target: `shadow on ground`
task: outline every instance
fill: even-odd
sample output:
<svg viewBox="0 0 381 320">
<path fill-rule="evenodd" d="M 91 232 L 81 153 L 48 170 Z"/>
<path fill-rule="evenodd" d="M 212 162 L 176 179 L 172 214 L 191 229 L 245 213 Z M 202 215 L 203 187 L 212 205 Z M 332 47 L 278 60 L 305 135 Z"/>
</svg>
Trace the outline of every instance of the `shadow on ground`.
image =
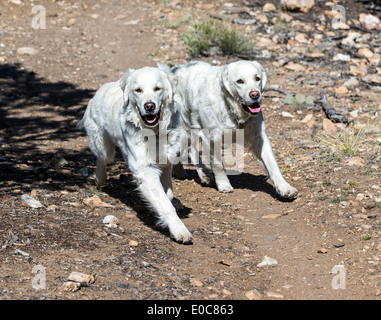
<svg viewBox="0 0 381 320">
<path fill-rule="evenodd" d="M 94 94 L 94 90 L 80 89 L 70 83 L 62 81 L 56 82 L 50 82 L 39 76 L 34 72 L 25 70 L 20 64 L 2 64 L 0 70 L 0 181 L 11 181 L 19 183 L 35 183 L 46 178 L 46 173 L 52 165 L 58 165 L 51 160 L 59 154 L 65 154 L 66 161 L 81 161 L 90 157 L 89 151 L 84 148 L 84 152 L 75 154 L 72 150 L 66 150 L 59 146 L 62 142 L 85 134 L 76 130 L 76 122 L 82 117 L 88 101 Z M 48 147 L 47 142 L 54 143 L 54 147 Z"/>
</svg>

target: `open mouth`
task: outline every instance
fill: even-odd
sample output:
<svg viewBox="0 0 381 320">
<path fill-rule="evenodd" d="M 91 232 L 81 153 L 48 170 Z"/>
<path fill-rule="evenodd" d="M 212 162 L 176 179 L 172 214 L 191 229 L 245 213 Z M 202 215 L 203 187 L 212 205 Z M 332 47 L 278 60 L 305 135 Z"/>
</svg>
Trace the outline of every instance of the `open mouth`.
<svg viewBox="0 0 381 320">
<path fill-rule="evenodd" d="M 149 126 L 154 126 L 159 122 L 160 114 L 160 110 L 158 113 L 154 114 L 152 114 L 142 115 L 142 118 L 145 124 Z"/>
<path fill-rule="evenodd" d="M 257 102 L 254 103 L 250 105 L 242 104 L 242 106 L 244 110 L 252 115 L 256 115 L 261 111 L 261 107 L 259 103 Z"/>
</svg>

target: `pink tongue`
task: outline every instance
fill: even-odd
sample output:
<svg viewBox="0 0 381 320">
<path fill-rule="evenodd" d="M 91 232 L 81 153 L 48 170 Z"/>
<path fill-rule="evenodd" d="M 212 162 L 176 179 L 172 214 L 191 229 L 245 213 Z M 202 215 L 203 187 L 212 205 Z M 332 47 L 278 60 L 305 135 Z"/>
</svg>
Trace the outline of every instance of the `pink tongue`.
<svg viewBox="0 0 381 320">
<path fill-rule="evenodd" d="M 248 107 L 251 113 L 259 113 L 260 111 L 260 106 L 256 108 Z"/>
<path fill-rule="evenodd" d="M 154 123 L 156 121 L 156 117 L 155 116 L 152 120 L 146 119 L 148 123 Z"/>
</svg>

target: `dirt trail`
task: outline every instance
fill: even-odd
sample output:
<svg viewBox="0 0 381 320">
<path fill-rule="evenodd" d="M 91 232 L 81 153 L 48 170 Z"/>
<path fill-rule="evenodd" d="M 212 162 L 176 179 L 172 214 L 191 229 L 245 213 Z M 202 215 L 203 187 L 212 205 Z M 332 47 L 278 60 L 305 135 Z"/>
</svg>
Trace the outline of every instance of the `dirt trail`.
<svg viewBox="0 0 381 320">
<path fill-rule="evenodd" d="M 89 177 L 95 170 L 95 161 L 89 150 L 85 133 L 76 131 L 75 124 L 82 115 L 90 98 L 103 83 L 118 79 L 128 67 L 153 66 L 159 61 L 176 64 L 186 62 L 187 53 L 181 40 L 181 28 L 168 28 L 168 21 L 179 23 L 181 17 L 208 17 L 209 10 L 228 11 L 230 7 L 219 1 L 215 4 L 186 2 L 182 7 L 175 1 L 169 5 L 154 1 L 110 1 L 42 1 L 47 13 L 47 26 L 45 30 L 34 30 L 31 26 L 31 3 L 25 0 L 21 5 L 6 1 L 1 3 L 0 56 L 0 280 L 0 299 L 247 299 L 255 296 L 264 299 L 380 299 L 380 206 L 375 200 L 380 197 L 379 123 L 379 115 L 364 111 L 356 121 L 369 127 L 362 144 L 360 155 L 367 165 L 361 167 L 350 166 L 345 155 L 340 159 L 331 154 L 328 147 L 315 139 L 316 133 L 322 132 L 323 113 L 296 106 L 287 106 L 293 118 L 280 115 L 278 96 L 269 94 L 265 97 L 264 113 L 267 129 L 280 165 L 287 180 L 299 190 L 300 196 L 294 201 L 283 201 L 276 196 L 272 187 L 266 180 L 255 159 L 246 154 L 244 174 L 231 177 L 234 193 L 221 195 L 214 187 L 200 186 L 192 167 L 186 167 L 190 178 L 184 181 L 174 180 L 174 188 L 179 215 L 194 235 L 194 245 L 185 246 L 173 242 L 166 232 L 155 228 L 155 220 L 137 197 L 126 166 L 120 157 L 109 168 L 110 179 L 102 191 L 98 191 Z M 263 60 L 270 76 L 270 85 L 280 84 L 290 91 L 316 95 L 318 88 L 303 84 L 293 72 L 281 70 L 273 65 L 270 60 Z M 59 289 L 73 270 L 97 276 L 95 283 L 76 292 L 66 292 Z M 356 107 L 378 106 L 378 92 L 362 87 Z M 40 290 L 33 288 L 33 266 L 44 266 L 46 273 L 46 286 Z M 43 208 L 31 209 L 21 201 L 21 194 L 29 194 L 42 202 Z M 119 219 L 119 228 L 112 229 L 105 227 L 101 220 L 110 213 Z M 329 67 L 316 68 L 308 74 L 299 76 L 303 79 L 332 72 Z M 106 207 L 87 206 L 83 200 L 98 195 Z M 312 113 L 317 125 L 310 127 L 300 120 Z M 258 266 L 266 255 L 278 262 L 271 266 Z M 32 48 L 37 51 L 31 55 L 19 54 L 22 47 Z M 323 78 L 320 83 L 327 88 L 337 84 Z M 233 8 L 241 8 L 239 1 L 231 1 Z M 227 58 L 217 57 L 223 63 Z"/>
</svg>

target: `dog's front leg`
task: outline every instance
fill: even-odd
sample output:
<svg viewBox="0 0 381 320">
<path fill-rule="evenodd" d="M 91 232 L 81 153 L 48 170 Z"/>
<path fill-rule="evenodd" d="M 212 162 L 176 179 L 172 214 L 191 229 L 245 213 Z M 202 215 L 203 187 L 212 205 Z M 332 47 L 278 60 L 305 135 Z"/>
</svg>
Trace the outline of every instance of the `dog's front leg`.
<svg viewBox="0 0 381 320">
<path fill-rule="evenodd" d="M 259 136 L 255 137 L 254 146 L 254 150 L 257 156 L 262 162 L 264 166 L 268 173 L 269 177 L 273 182 L 276 190 L 279 195 L 285 198 L 295 198 L 298 193 L 297 189 L 291 186 L 283 177 L 276 160 L 273 152 L 271 144 L 265 132 L 262 132 Z"/>
<path fill-rule="evenodd" d="M 254 152 L 257 157 L 262 163 L 264 167 L 268 174 L 269 178 L 273 181 L 275 189 L 279 195 L 285 198 L 295 198 L 298 193 L 297 189 L 291 186 L 283 177 L 276 160 L 273 151 L 270 141 L 266 134 L 265 129 L 265 125 L 263 121 L 263 116 L 260 114 L 257 119 L 251 122 L 245 129 L 245 140 L 248 144 L 248 145 Z"/>
<path fill-rule="evenodd" d="M 160 171 L 154 168 L 149 167 L 144 169 L 140 168 L 134 175 L 138 185 L 138 189 L 143 197 L 158 215 L 160 225 L 168 227 L 169 230 L 172 237 L 178 242 L 187 244 L 192 242 L 192 235 L 178 216 L 175 209 L 164 190 L 164 189 L 160 180 Z"/>
</svg>

